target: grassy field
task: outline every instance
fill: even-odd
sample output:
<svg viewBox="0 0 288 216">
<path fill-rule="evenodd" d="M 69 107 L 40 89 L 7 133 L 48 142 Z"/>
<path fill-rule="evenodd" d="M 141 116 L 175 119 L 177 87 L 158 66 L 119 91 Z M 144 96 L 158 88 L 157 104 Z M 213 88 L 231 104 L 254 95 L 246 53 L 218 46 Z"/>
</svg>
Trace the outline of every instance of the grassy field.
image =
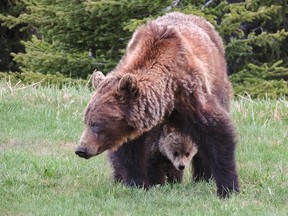
<svg viewBox="0 0 288 216">
<path fill-rule="evenodd" d="M 216 187 L 214 182 L 206 183 L 193 183 L 190 179 L 189 170 L 186 171 L 184 183 L 154 188 L 148 191 L 128 188 L 112 182 L 110 167 L 105 153 L 89 160 L 82 160 L 74 154 L 74 149 L 83 129 L 82 117 L 84 109 L 92 93 L 84 87 L 71 86 L 65 87 L 60 90 L 52 87 L 23 86 L 0 82 L 0 215 L 162 215 L 246 215 L 288 215 L 288 100 L 271 101 L 267 100 L 252 100 L 247 97 L 240 98 L 235 101 L 233 107 L 233 116 L 239 132 L 239 141 L 237 151 L 237 163 L 240 177 L 241 193 L 233 196 L 229 199 L 219 199 L 216 195 Z"/>
</svg>

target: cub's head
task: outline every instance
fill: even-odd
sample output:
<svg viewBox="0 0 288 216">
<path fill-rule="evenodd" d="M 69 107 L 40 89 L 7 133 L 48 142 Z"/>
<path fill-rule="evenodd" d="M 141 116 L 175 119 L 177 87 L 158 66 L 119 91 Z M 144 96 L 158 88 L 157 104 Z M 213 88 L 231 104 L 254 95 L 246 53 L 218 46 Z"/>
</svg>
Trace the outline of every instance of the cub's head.
<svg viewBox="0 0 288 216">
<path fill-rule="evenodd" d="M 174 128 L 171 127 L 167 125 L 163 125 L 163 130 L 161 136 L 159 140 L 159 149 L 161 153 L 169 159 L 177 170 L 184 170 L 189 164 L 196 153 L 198 148 L 191 138 L 191 137 L 185 134 L 181 133 Z"/>
<path fill-rule="evenodd" d="M 84 122 L 85 126 L 77 148 L 75 152 L 78 156 L 86 159 L 99 154 L 109 149 L 114 150 L 117 148 L 129 139 L 132 139 L 138 136 L 138 132 L 133 125 L 127 119 L 130 110 L 127 106 L 132 103 L 137 97 L 137 81 L 135 76 L 131 75 L 125 75 L 121 77 L 106 77 L 100 72 L 94 72 L 92 76 L 92 82 L 95 88 L 97 89 L 87 106 L 84 117 Z"/>
</svg>

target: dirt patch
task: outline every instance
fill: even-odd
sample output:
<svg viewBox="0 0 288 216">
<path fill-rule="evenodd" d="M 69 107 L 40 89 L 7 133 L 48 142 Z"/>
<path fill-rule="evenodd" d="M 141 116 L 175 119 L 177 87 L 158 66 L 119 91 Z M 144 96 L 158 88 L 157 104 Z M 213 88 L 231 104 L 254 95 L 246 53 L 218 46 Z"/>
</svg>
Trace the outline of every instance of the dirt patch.
<svg viewBox="0 0 288 216">
<path fill-rule="evenodd" d="M 13 149 L 25 146 L 22 141 L 15 139 L 11 139 L 7 141 L 4 141 L 4 142 L 0 144 L 0 150 L 4 150 Z"/>
</svg>

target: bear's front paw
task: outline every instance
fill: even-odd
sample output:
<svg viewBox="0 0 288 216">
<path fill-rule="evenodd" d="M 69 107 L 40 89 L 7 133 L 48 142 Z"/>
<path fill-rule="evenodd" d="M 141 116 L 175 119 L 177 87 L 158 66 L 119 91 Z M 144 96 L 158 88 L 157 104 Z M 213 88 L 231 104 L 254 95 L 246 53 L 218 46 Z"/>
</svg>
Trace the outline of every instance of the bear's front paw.
<svg viewBox="0 0 288 216">
<path fill-rule="evenodd" d="M 239 187 L 226 187 L 222 186 L 222 187 L 217 189 L 217 195 L 221 198 L 229 198 L 230 196 L 233 192 L 235 193 L 239 193 Z"/>
<path fill-rule="evenodd" d="M 133 187 L 145 189 L 145 190 L 149 188 L 147 183 L 146 182 L 142 180 L 138 180 L 138 181 L 134 179 L 135 180 L 130 180 L 125 182 L 124 184 L 128 187 Z"/>
</svg>

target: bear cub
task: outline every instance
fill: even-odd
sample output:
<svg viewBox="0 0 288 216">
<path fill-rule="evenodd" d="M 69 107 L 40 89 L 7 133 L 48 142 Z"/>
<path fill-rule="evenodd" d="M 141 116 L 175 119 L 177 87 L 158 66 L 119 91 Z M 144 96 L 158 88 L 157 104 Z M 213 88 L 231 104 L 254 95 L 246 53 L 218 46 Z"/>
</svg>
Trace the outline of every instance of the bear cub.
<svg viewBox="0 0 288 216">
<path fill-rule="evenodd" d="M 193 157 L 197 152 L 197 145 L 193 141 L 190 136 L 181 133 L 173 127 L 169 126 L 165 124 L 162 128 L 156 127 L 156 129 L 151 131 L 145 143 L 147 152 L 146 156 L 147 162 L 147 172 L 149 184 L 150 187 L 158 184 L 163 185 L 166 181 L 169 183 L 181 183 L 183 178 L 183 172 L 185 168 L 189 165 Z"/>
</svg>

